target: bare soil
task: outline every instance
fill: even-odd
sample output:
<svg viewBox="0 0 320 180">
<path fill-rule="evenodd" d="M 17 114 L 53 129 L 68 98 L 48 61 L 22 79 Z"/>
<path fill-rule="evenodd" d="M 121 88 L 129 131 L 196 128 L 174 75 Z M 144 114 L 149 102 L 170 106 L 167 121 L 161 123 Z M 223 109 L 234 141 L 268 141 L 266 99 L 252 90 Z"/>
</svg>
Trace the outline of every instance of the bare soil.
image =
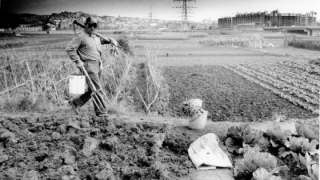
<svg viewBox="0 0 320 180">
<path fill-rule="evenodd" d="M 240 76 L 228 70 L 222 66 L 190 66 L 176 67 L 172 66 L 165 69 L 165 75 L 170 88 L 170 99 L 169 108 L 171 111 L 172 115 L 180 116 L 184 114 L 180 110 L 180 104 L 186 99 L 198 98 L 204 100 L 203 108 L 210 112 L 208 118 L 213 121 L 237 121 L 244 122 L 253 121 L 270 120 L 276 114 L 285 116 L 287 118 L 313 118 L 318 116 L 300 106 L 293 105 L 291 102 L 276 95 L 270 91 L 263 88 L 258 85 L 246 80 Z"/>
<path fill-rule="evenodd" d="M 64 178 L 97 179 L 175 179 L 195 171 L 194 167 L 188 157 L 187 152 L 188 146 L 194 139 L 189 135 L 176 131 L 174 126 L 162 124 L 144 123 L 127 123 L 125 117 L 114 116 L 106 118 L 98 118 L 90 116 L 83 117 L 71 115 L 50 115 L 46 116 L 7 117 L 1 118 L 0 125 L 1 138 L 0 139 L 1 158 L 0 177 L 7 179 L 20 179 L 29 174 L 40 179 L 59 179 Z M 92 152 L 84 151 L 88 138 L 92 145 L 96 139 L 99 145 Z"/>
</svg>

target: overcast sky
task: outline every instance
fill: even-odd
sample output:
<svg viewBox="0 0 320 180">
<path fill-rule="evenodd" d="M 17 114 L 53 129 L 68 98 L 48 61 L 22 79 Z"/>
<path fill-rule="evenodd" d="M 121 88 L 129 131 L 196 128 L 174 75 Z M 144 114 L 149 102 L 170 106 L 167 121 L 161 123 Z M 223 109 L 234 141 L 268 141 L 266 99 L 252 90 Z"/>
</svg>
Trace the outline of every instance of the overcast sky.
<svg viewBox="0 0 320 180">
<path fill-rule="evenodd" d="M 69 11 L 74 12 L 81 11 L 98 15 L 123 16 L 146 18 L 149 17 L 150 9 L 152 5 L 152 12 L 156 19 L 180 20 L 181 16 L 180 9 L 172 8 L 183 4 L 169 0 L 0 0 L 2 3 L 2 9 L 8 11 L 16 13 L 23 13 L 46 14 L 59 13 L 63 11 Z M 228 16 L 233 16 L 237 13 L 265 11 L 269 12 L 278 9 L 282 13 L 306 13 L 312 11 L 317 12 L 317 20 L 320 21 L 320 0 L 241 0 L 197 0 L 196 2 L 190 1 L 189 5 L 197 8 L 192 9 L 192 13 L 188 19 L 194 21 L 200 21 L 204 19 L 209 19 L 216 20 L 221 17 Z"/>
</svg>

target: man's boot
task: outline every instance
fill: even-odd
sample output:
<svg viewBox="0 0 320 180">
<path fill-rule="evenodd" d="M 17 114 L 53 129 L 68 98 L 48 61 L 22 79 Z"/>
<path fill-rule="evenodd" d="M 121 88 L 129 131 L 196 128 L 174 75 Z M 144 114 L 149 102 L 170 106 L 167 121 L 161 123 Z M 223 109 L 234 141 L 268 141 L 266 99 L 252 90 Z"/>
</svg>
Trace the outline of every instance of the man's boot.
<svg viewBox="0 0 320 180">
<path fill-rule="evenodd" d="M 68 102 L 71 106 L 75 113 L 78 115 L 80 114 L 80 107 L 79 107 L 75 104 L 73 99 L 71 100 L 68 101 Z"/>
</svg>

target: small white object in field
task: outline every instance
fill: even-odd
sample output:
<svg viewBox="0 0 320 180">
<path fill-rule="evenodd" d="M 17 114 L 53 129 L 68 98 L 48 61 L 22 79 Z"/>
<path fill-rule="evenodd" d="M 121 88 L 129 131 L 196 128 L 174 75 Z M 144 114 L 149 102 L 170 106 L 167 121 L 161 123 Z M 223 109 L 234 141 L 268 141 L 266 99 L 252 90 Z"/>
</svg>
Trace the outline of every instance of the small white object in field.
<svg viewBox="0 0 320 180">
<path fill-rule="evenodd" d="M 269 48 L 270 47 L 274 47 L 273 48 L 275 47 L 272 43 L 268 43 Z"/>
</svg>

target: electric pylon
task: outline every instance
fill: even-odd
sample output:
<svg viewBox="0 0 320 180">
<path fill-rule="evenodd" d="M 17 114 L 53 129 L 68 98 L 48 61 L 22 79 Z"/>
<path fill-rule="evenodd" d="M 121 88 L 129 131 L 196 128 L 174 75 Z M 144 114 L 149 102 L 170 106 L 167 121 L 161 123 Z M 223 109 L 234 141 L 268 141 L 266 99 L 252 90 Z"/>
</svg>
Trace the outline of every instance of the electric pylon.
<svg viewBox="0 0 320 180">
<path fill-rule="evenodd" d="M 182 6 L 177 6 L 172 8 L 179 8 L 183 11 L 181 11 L 182 15 L 181 18 L 182 16 L 182 21 L 183 21 L 187 22 L 188 20 L 188 16 L 189 18 L 188 14 L 190 13 L 189 10 L 193 8 L 197 8 L 196 7 L 188 6 L 188 2 L 194 1 L 195 2 L 197 1 L 195 0 L 173 0 L 173 2 L 179 1 L 177 2 L 182 2 Z"/>
<path fill-rule="evenodd" d="M 152 22 L 153 16 L 154 18 L 152 11 L 152 6 L 150 6 L 150 13 L 149 14 L 150 22 Z"/>
</svg>

